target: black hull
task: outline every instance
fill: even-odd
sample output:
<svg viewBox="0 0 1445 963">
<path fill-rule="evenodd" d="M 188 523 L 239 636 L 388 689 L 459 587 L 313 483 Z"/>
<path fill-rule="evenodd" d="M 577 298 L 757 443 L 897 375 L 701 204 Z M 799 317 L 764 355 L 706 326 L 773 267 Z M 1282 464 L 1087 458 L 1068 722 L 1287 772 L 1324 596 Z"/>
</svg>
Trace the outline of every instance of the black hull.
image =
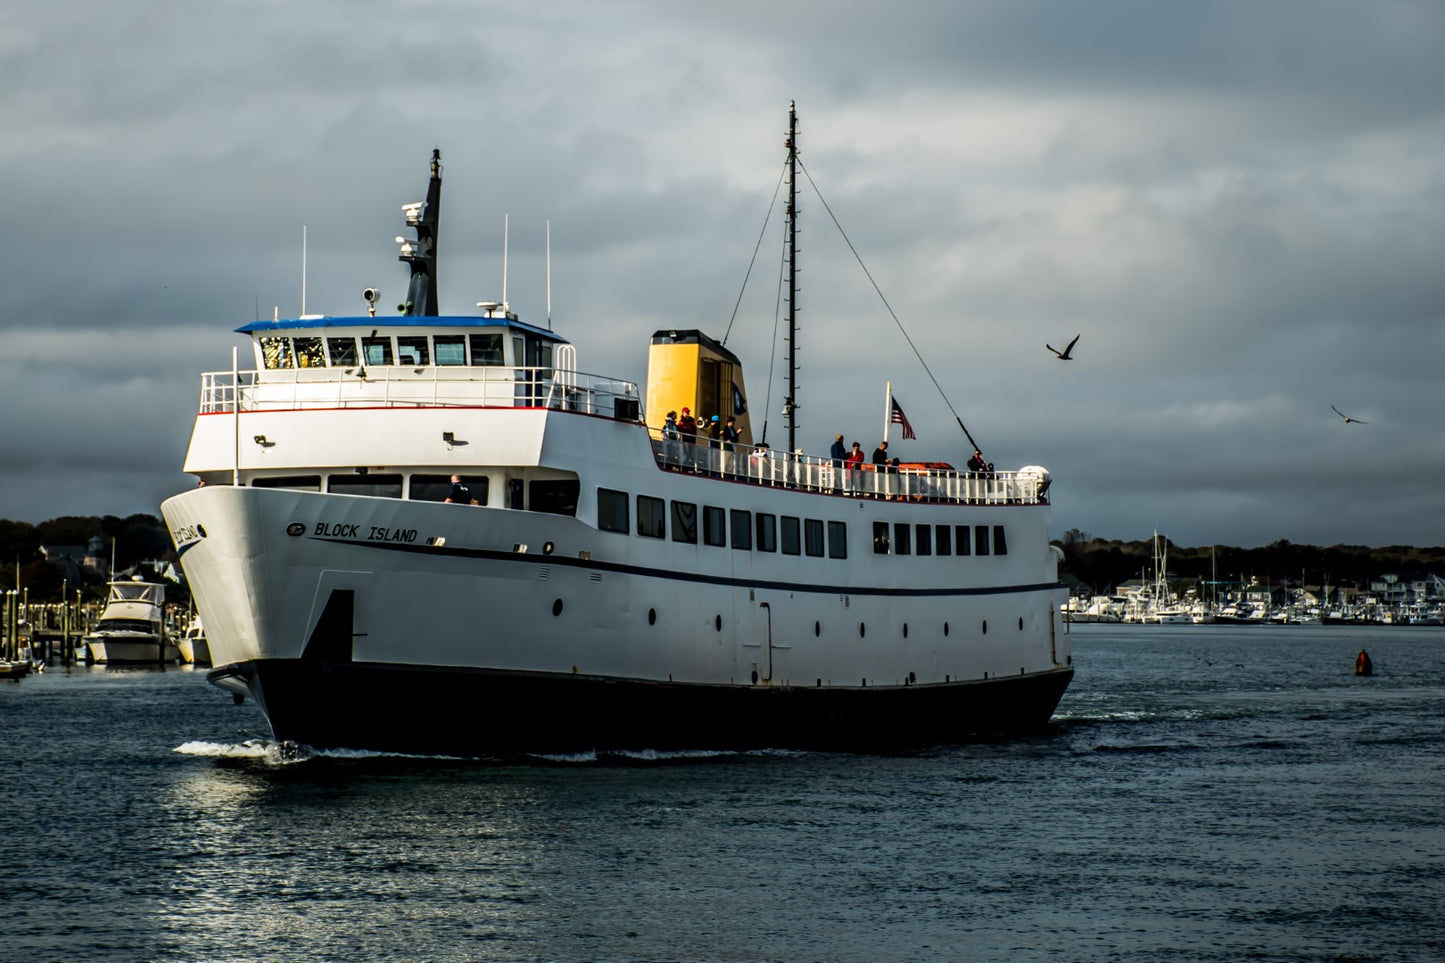
<svg viewBox="0 0 1445 963">
<path fill-rule="evenodd" d="M 212 670 L 208 679 L 234 692 L 243 684 L 265 711 L 276 739 L 319 748 L 480 757 L 642 750 L 740 750 L 770 748 L 831 751 L 893 751 L 964 742 L 983 737 L 1027 734 L 1043 730 L 1072 678 L 1071 666 L 1032 675 L 940 684 L 871 687 L 674 684 L 584 676 L 354 662 L 328 663 L 303 659 L 259 661 Z"/>
</svg>

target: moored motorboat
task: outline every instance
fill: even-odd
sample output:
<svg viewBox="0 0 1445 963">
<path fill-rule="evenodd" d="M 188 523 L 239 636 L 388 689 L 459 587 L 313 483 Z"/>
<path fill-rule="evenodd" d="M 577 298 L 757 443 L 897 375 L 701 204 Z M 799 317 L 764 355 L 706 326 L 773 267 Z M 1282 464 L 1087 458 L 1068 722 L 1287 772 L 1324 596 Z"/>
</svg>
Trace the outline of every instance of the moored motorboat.
<svg viewBox="0 0 1445 963">
<path fill-rule="evenodd" d="M 106 608 L 90 632 L 83 639 L 87 662 L 110 665 L 139 665 L 178 662 L 180 651 L 164 626 L 165 585 L 135 580 L 110 582 Z"/>
<path fill-rule="evenodd" d="M 479 302 L 480 316 L 438 315 L 435 264 L 442 172 L 434 151 L 426 201 L 403 208 L 418 238 L 402 245 L 411 280 L 397 317 L 375 316 L 376 290 L 366 289 L 367 316 L 261 321 L 237 329 L 252 340 L 256 369 L 207 373 L 185 467 L 203 483 L 161 506 L 209 638 L 213 684 L 260 703 L 278 739 L 326 747 L 479 755 L 621 750 L 788 748 L 863 750 L 957 742 L 982 733 L 1033 732 L 1046 725 L 1074 672 L 1058 609 L 1066 594 L 1047 535 L 1047 471 L 959 471 L 939 462 L 852 471 L 795 449 L 775 450 L 754 439 L 740 359 L 701 330 L 661 329 L 650 339 L 647 393 L 626 380 L 583 373 L 573 345 L 551 330 L 520 321 L 505 302 Z M 706 439 L 693 424 L 730 421 L 737 435 Z M 693 419 L 682 432 L 665 429 L 670 411 Z"/>
</svg>

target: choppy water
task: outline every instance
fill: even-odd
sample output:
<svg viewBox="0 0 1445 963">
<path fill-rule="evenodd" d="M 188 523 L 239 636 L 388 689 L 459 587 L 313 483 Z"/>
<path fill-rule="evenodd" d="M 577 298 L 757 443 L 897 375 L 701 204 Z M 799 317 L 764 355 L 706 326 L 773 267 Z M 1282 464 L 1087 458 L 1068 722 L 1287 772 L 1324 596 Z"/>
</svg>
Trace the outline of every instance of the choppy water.
<svg viewBox="0 0 1445 963">
<path fill-rule="evenodd" d="M 528 766 L 346 754 L 282 759 L 253 705 L 235 706 L 194 671 L 57 670 L 0 687 L 0 960 L 716 959 L 721 960 L 1427 960 L 1445 957 L 1445 629 L 1074 626 L 1076 678 L 1047 736 L 893 757 L 774 753 L 538 761 Z M 1373 656 L 1377 677 L 1353 678 L 1353 657 L 1363 645 Z"/>
</svg>

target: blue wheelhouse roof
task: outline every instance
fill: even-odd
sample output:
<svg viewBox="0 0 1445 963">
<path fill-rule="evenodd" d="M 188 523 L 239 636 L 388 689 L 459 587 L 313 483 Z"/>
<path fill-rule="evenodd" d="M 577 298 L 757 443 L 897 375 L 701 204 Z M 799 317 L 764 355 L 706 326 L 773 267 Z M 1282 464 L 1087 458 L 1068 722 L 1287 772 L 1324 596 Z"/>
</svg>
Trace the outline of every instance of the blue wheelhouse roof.
<svg viewBox="0 0 1445 963">
<path fill-rule="evenodd" d="M 555 333 L 515 319 L 472 316 L 399 316 L 388 318 L 360 316 L 356 317 L 327 317 L 254 321 L 234 330 L 238 333 L 272 332 L 342 328 L 401 329 L 416 328 L 512 328 L 557 343 L 571 343 Z"/>
</svg>

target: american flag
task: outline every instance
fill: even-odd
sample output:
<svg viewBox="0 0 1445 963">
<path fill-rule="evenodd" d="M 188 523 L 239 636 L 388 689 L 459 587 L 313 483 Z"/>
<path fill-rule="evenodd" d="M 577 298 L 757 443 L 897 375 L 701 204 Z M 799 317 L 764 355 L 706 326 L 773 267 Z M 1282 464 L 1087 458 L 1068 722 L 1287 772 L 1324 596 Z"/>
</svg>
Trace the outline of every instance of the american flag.
<svg viewBox="0 0 1445 963">
<path fill-rule="evenodd" d="M 891 399 L 891 422 L 902 426 L 902 432 L 904 440 L 911 440 L 916 439 L 916 435 L 909 421 L 895 398 Z"/>
</svg>

